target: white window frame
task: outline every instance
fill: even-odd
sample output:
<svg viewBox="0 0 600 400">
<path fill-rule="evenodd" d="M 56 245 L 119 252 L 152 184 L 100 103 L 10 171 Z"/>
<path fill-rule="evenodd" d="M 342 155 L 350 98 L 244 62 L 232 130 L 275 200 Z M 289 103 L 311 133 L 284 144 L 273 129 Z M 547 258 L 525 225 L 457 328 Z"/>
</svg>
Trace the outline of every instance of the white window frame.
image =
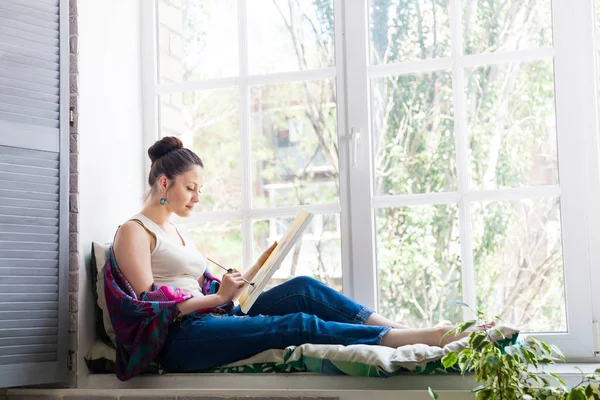
<svg viewBox="0 0 600 400">
<path fill-rule="evenodd" d="M 586 19 L 586 25 L 590 24 L 591 28 L 584 27 L 586 32 L 593 32 L 594 36 L 588 35 L 583 39 L 582 48 L 584 52 L 582 62 L 587 68 L 582 77 L 582 85 L 591 93 L 592 101 L 582 104 L 580 111 L 585 116 L 588 123 L 587 130 L 598 132 L 594 135 L 589 135 L 586 150 L 584 154 L 585 162 L 585 177 L 588 190 L 586 205 L 588 224 L 587 228 L 590 252 L 589 251 L 590 281 L 592 288 L 598 287 L 600 283 L 600 251 L 597 244 L 600 243 L 600 204 L 598 200 L 600 196 L 600 101 L 598 97 L 600 93 L 600 22 L 596 20 L 596 9 L 600 4 L 597 0 L 590 0 L 588 10 L 590 17 Z M 600 331 L 598 325 L 600 321 L 600 290 L 592 290 L 593 320 L 595 324 L 594 329 L 595 341 L 594 339 L 595 352 L 600 356 Z M 591 48 L 590 53 L 585 53 L 586 48 Z M 589 68 L 593 69 L 590 75 Z"/>
<path fill-rule="evenodd" d="M 356 155 L 359 167 L 350 169 L 353 207 L 351 211 L 351 223 L 370 228 L 352 232 L 353 260 L 361 265 L 376 265 L 374 237 L 374 210 L 382 207 L 433 204 L 459 204 L 460 217 L 463 302 L 475 304 L 475 281 L 472 252 L 469 202 L 485 200 L 509 200 L 560 195 L 565 279 L 566 307 L 569 333 L 535 334 L 541 339 L 554 342 L 572 359 L 593 359 L 592 311 L 590 282 L 591 258 L 598 251 L 591 245 L 588 227 L 591 223 L 589 206 L 599 199 L 597 195 L 598 179 L 592 176 L 580 179 L 590 161 L 598 162 L 597 154 L 589 154 L 587 159 L 581 156 L 596 148 L 595 109 L 589 105 L 595 103 L 595 93 L 587 83 L 593 74 L 586 51 L 586 33 L 591 32 L 591 3 L 552 0 L 554 42 L 552 47 L 538 49 L 462 56 L 461 0 L 450 0 L 450 22 L 452 34 L 452 56 L 447 58 L 379 66 L 368 66 L 367 0 L 346 1 L 346 23 L 354 28 L 346 32 L 348 42 L 353 43 L 347 54 L 348 65 L 359 66 L 348 71 L 348 97 L 352 99 L 369 99 L 369 77 L 447 69 L 452 71 L 455 115 L 455 130 L 459 184 L 457 192 L 393 196 L 373 196 L 372 177 L 371 145 L 359 146 Z M 510 61 L 548 59 L 554 57 L 556 108 L 560 186 L 547 186 L 518 189 L 476 191 L 468 190 L 468 162 L 466 154 L 466 117 L 464 107 L 464 68 Z M 348 103 L 348 125 L 352 131 L 366 132 L 370 130 L 369 102 L 357 102 Z M 366 286 L 356 299 L 367 304 L 377 304 L 376 284 Z M 375 267 L 355 271 L 354 279 L 363 282 L 377 282 Z M 465 311 L 464 319 L 472 318 L 469 311 Z M 370 187 L 369 191 L 361 190 L 364 186 Z M 572 43 L 582 43 L 581 48 Z M 360 212 L 370 208 L 370 213 Z"/>
<path fill-rule="evenodd" d="M 554 342 L 573 360 L 594 360 L 592 321 L 600 317 L 600 291 L 594 291 L 592 310 L 592 285 L 600 283 L 600 268 L 591 268 L 600 264 L 600 232 L 600 175 L 597 127 L 596 73 L 594 69 L 595 49 L 600 47 L 600 36 L 594 37 L 592 0 L 572 2 L 553 0 L 553 45 L 547 48 L 462 56 L 461 0 L 450 0 L 450 21 L 452 36 L 452 55 L 446 58 L 373 66 L 369 65 L 368 40 L 368 0 L 334 0 L 336 66 L 328 69 L 264 75 L 248 75 L 246 25 L 247 0 L 238 0 L 239 77 L 169 84 L 157 84 L 157 34 L 155 1 L 142 2 L 142 53 L 144 124 L 144 145 L 148 148 L 159 136 L 158 95 L 165 92 L 240 87 L 242 169 L 244 173 L 242 210 L 229 212 L 199 213 L 198 218 L 207 221 L 241 221 L 243 234 L 243 265 L 252 265 L 252 220 L 291 216 L 302 208 L 322 214 L 341 213 L 343 287 L 345 294 L 372 308 L 377 306 L 377 285 L 375 231 L 375 211 L 379 208 L 395 206 L 445 204 L 458 204 L 460 219 L 463 301 L 475 305 L 475 283 L 470 226 L 470 202 L 486 200 L 513 200 L 560 195 L 563 239 L 564 279 L 568 333 L 536 334 L 541 339 Z M 468 170 L 463 68 L 505 62 L 554 58 L 556 109 L 560 185 L 518 189 L 473 191 L 468 189 Z M 347 171 L 340 174 L 340 204 L 256 209 L 251 208 L 250 175 L 249 86 L 328 78 L 336 80 L 340 171 Z M 453 81 L 458 190 L 454 192 L 391 196 L 373 196 L 369 77 L 443 70 L 451 70 Z M 472 318 L 466 310 L 464 318 Z"/>
<path fill-rule="evenodd" d="M 344 132 L 346 124 L 345 112 L 343 46 L 336 45 L 336 67 L 315 70 L 279 73 L 263 75 L 250 75 L 248 71 L 247 50 L 247 0 L 237 0 L 238 43 L 239 73 L 236 77 L 169 84 L 158 83 L 157 20 L 158 0 L 143 1 L 141 6 L 143 107 L 144 115 L 144 145 L 146 149 L 159 138 L 160 116 L 158 99 L 160 94 L 181 91 L 238 88 L 240 99 L 241 131 L 241 144 L 242 192 L 243 196 L 241 209 L 236 211 L 208 212 L 195 213 L 195 221 L 241 221 L 243 244 L 243 267 L 248 268 L 254 263 L 257 256 L 253 255 L 253 242 L 252 221 L 294 216 L 300 210 L 305 209 L 317 215 L 332 215 L 339 212 L 343 227 L 347 226 L 349 205 L 347 179 L 340 178 L 340 199 L 339 203 L 271 208 L 253 208 L 251 202 L 251 172 L 250 114 L 248 108 L 250 94 L 249 87 L 255 85 L 292 83 L 302 81 L 332 79 L 336 86 L 338 132 Z M 344 294 L 353 297 L 353 285 L 351 281 L 350 261 L 349 230 L 342 230 L 341 239 L 342 282 Z M 340 138 L 339 145 L 339 170 L 347 168 L 348 157 Z M 335 1 L 334 21 L 342 21 L 342 2 Z M 343 43 L 342 29 L 335 29 L 335 43 Z M 144 167 L 145 177 L 149 173 L 150 165 L 146 161 Z"/>
</svg>

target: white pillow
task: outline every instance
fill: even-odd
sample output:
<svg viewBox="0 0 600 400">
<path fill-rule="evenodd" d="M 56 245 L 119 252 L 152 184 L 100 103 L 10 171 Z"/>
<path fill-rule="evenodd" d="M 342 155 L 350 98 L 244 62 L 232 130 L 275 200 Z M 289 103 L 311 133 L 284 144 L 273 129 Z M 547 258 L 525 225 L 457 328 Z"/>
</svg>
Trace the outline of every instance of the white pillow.
<svg viewBox="0 0 600 400">
<path fill-rule="evenodd" d="M 104 328 L 113 345 L 116 343 L 116 336 L 110 320 L 110 316 L 107 309 L 104 288 L 104 268 L 108 257 L 109 245 L 105 245 L 96 242 L 92 242 L 97 270 L 97 276 L 96 291 L 98 300 L 97 302 L 99 307 L 102 311 Z"/>
</svg>

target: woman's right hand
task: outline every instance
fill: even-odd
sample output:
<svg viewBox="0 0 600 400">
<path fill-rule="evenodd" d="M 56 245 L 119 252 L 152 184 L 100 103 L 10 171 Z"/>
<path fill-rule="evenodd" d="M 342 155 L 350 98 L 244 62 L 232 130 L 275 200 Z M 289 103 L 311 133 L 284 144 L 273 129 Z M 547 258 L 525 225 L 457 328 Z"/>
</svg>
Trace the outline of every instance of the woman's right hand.
<svg viewBox="0 0 600 400">
<path fill-rule="evenodd" d="M 221 280 L 221 284 L 217 294 L 221 296 L 225 304 L 231 301 L 235 300 L 236 295 L 240 293 L 239 289 L 243 287 L 246 283 L 244 282 L 242 274 L 238 271 L 234 269 L 233 272 L 224 274 Z"/>
</svg>

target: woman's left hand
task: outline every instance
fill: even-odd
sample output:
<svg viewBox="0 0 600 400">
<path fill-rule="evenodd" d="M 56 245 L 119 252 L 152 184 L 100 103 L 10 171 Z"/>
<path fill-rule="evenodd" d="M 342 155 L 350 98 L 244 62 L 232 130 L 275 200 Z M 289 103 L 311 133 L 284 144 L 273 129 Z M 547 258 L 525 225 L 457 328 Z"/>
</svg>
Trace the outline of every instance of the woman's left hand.
<svg viewBox="0 0 600 400">
<path fill-rule="evenodd" d="M 244 279 L 249 281 L 253 281 L 256 275 L 267 259 L 271 254 L 277 245 L 277 242 L 275 242 L 266 250 L 261 255 L 256 262 L 252 268 L 244 275 Z M 236 295 L 236 300 L 246 288 L 246 286 L 242 287 L 244 288 L 239 289 Z"/>
<path fill-rule="evenodd" d="M 275 242 L 268 248 L 268 249 L 264 251 L 255 264 L 253 268 L 257 271 L 261 268 L 273 251 L 277 245 L 279 243 Z"/>
</svg>

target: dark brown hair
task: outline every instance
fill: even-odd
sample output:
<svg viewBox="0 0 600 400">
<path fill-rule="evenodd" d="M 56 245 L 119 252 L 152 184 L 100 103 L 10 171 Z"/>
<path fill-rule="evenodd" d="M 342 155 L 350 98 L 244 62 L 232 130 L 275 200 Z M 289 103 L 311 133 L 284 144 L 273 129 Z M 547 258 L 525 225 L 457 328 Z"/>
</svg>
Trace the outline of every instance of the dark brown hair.
<svg viewBox="0 0 600 400">
<path fill-rule="evenodd" d="M 178 176 L 186 172 L 196 164 L 203 168 L 204 166 L 202 160 L 192 151 L 183 147 L 181 140 L 173 136 L 167 136 L 155 142 L 148 150 L 148 154 L 152 163 L 148 180 L 149 185 L 153 188 L 156 181 L 161 175 L 165 175 L 168 179 L 173 180 Z"/>
</svg>

